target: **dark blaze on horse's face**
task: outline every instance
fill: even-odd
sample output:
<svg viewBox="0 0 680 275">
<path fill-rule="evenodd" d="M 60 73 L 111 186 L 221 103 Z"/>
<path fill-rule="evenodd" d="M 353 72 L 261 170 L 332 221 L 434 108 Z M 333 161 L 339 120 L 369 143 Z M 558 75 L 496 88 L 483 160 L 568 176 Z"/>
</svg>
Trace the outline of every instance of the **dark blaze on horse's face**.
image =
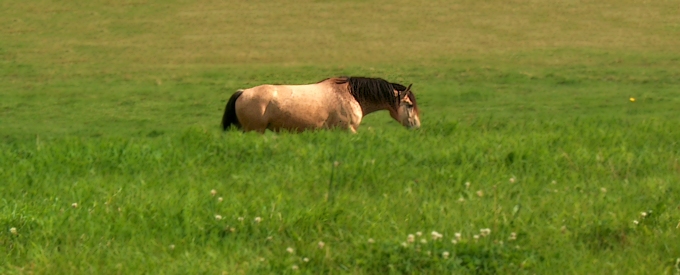
<svg viewBox="0 0 680 275">
<path fill-rule="evenodd" d="M 395 90 L 395 94 L 399 97 L 399 104 L 397 110 L 390 110 L 390 113 L 393 118 L 398 121 L 404 126 L 410 129 L 416 129 L 420 128 L 419 111 L 416 104 L 414 96 L 410 89 L 412 85 L 411 83 L 406 90 L 400 92 Z"/>
</svg>

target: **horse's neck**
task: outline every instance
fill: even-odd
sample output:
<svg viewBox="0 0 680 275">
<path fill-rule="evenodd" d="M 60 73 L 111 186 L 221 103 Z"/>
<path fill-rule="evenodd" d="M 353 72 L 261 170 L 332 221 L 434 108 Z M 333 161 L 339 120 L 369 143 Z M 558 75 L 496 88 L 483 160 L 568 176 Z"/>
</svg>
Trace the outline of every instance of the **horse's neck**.
<svg viewBox="0 0 680 275">
<path fill-rule="evenodd" d="M 350 85 L 347 83 L 339 85 L 336 91 L 343 93 L 347 93 L 349 97 L 356 101 L 360 105 L 362 112 L 363 116 L 367 115 L 374 112 L 382 110 L 389 110 L 390 108 L 389 104 L 369 102 L 361 101 L 354 97 L 349 95 L 348 86 Z M 338 85 L 333 83 L 337 79 L 326 79 L 328 80 L 315 84 L 320 86 L 331 85 Z"/>
<path fill-rule="evenodd" d="M 378 104 L 366 102 L 359 102 L 360 105 L 362 109 L 362 112 L 364 116 L 377 111 L 384 110 L 389 110 L 389 106 L 385 104 Z"/>
</svg>

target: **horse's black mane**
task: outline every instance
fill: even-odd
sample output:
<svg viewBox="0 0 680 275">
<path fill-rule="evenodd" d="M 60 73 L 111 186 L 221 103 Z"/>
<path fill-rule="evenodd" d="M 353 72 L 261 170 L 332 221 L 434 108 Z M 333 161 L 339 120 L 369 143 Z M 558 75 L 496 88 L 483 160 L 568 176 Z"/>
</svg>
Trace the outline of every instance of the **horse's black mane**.
<svg viewBox="0 0 680 275">
<path fill-rule="evenodd" d="M 398 83 L 392 83 L 380 78 L 356 77 L 340 77 L 335 79 L 335 84 L 340 84 L 349 83 L 349 92 L 358 102 L 386 103 L 396 109 L 399 104 L 399 99 L 394 94 L 394 90 L 400 91 L 404 91 L 408 88 Z M 410 92 L 408 96 L 414 100 L 414 98 Z"/>
</svg>

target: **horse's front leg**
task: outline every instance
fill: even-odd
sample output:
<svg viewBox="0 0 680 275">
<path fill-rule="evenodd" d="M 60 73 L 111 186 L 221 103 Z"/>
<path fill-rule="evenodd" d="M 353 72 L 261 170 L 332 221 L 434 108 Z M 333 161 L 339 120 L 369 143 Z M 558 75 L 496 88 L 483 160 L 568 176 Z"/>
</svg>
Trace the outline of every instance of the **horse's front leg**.
<svg viewBox="0 0 680 275">
<path fill-rule="evenodd" d="M 355 121 L 348 123 L 347 128 L 347 130 L 351 133 L 356 134 L 359 127 L 360 121 L 359 119 L 359 121 Z"/>
</svg>

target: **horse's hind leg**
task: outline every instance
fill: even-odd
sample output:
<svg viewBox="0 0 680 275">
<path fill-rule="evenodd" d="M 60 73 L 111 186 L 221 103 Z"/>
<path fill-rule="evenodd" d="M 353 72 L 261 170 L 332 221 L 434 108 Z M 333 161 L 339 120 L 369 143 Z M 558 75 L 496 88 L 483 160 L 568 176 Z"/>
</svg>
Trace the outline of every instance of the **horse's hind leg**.
<svg viewBox="0 0 680 275">
<path fill-rule="evenodd" d="M 267 123 L 255 123 L 252 121 L 251 121 L 246 125 L 242 125 L 244 131 L 246 132 L 251 131 L 255 131 L 262 134 L 266 131 L 267 127 Z"/>
<path fill-rule="evenodd" d="M 268 127 L 269 126 L 269 122 L 261 115 L 251 115 L 247 119 L 243 119 L 241 124 L 242 126 L 243 131 L 247 132 L 250 131 L 255 131 L 260 133 L 264 133 Z"/>
<path fill-rule="evenodd" d="M 252 100 L 252 99 L 241 105 L 237 105 L 237 113 L 241 127 L 244 132 L 255 131 L 260 133 L 264 133 L 268 126 L 269 122 L 265 114 L 266 110 L 264 103 L 259 100 Z"/>
</svg>

